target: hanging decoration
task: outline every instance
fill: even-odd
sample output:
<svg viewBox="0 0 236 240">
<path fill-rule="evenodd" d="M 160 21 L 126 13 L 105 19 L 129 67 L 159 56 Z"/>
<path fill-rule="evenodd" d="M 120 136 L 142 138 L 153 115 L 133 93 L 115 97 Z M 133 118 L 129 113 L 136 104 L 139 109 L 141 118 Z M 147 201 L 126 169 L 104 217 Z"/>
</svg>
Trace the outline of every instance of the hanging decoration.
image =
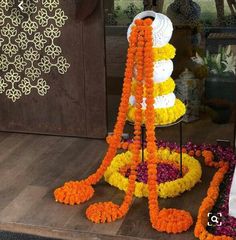
<svg viewBox="0 0 236 240">
<path fill-rule="evenodd" d="M 159 193 L 159 185 L 157 181 L 157 167 L 158 159 L 155 132 L 155 124 L 167 124 L 175 121 L 185 113 L 185 107 L 183 103 L 176 99 L 174 93 L 170 92 L 174 90 L 174 84 L 170 76 L 173 70 L 173 63 L 168 57 L 174 57 L 174 48 L 167 45 L 171 37 L 173 29 L 171 21 L 165 15 L 156 13 L 151 11 L 146 11 L 136 16 L 128 31 L 129 48 L 128 50 L 124 82 L 120 106 L 116 124 L 114 129 L 114 133 L 110 138 L 108 150 L 100 166 L 95 173 L 84 180 L 75 182 L 68 182 L 63 186 L 55 190 L 54 195 L 57 202 L 74 205 L 81 203 L 91 198 L 94 191 L 92 185 L 96 184 L 103 176 L 115 156 L 120 143 L 126 119 L 132 120 L 134 124 L 134 137 L 132 146 L 129 159 L 130 167 L 126 192 L 123 202 L 119 205 L 112 202 L 101 202 L 90 205 L 86 211 L 87 218 L 96 223 L 100 223 L 111 222 L 121 218 L 126 215 L 131 205 L 133 196 L 135 192 L 137 176 L 137 170 L 141 162 L 140 150 L 141 148 L 141 126 L 145 123 L 147 140 L 146 152 L 147 180 L 148 197 L 150 221 L 153 228 L 158 231 L 170 233 L 179 233 L 188 230 L 193 223 L 192 217 L 189 212 L 183 210 L 173 209 L 160 209 L 158 201 Z M 197 182 L 201 174 L 200 166 L 196 164 L 198 171 Z M 129 117 L 130 106 L 133 110 L 132 118 Z M 165 47 L 161 50 L 153 50 L 153 48 L 161 48 Z M 163 93 L 170 93 L 163 96 L 159 91 Z M 170 86 L 169 92 L 166 86 Z M 178 158 L 178 153 L 174 158 Z"/>
</svg>

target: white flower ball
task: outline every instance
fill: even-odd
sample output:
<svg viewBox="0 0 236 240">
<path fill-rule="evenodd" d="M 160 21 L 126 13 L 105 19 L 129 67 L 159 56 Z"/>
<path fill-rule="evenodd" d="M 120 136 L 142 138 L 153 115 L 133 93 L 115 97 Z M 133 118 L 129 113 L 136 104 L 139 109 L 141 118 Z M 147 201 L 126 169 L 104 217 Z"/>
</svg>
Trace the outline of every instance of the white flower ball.
<svg viewBox="0 0 236 240">
<path fill-rule="evenodd" d="M 153 78 L 154 82 L 159 83 L 166 81 L 172 74 L 174 67 L 173 62 L 170 60 L 162 60 L 154 63 L 154 67 Z"/>
</svg>

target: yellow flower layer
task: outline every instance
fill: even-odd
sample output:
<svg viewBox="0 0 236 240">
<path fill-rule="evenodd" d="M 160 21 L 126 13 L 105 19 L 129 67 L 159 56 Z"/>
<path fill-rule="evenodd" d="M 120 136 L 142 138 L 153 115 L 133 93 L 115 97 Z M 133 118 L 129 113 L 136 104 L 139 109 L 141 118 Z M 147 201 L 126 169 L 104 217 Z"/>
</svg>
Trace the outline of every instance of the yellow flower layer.
<svg viewBox="0 0 236 240">
<path fill-rule="evenodd" d="M 154 91 L 153 96 L 155 97 L 169 94 L 170 93 L 174 92 L 175 87 L 175 83 L 173 79 L 171 77 L 166 80 L 166 81 L 159 83 L 155 83 L 154 86 Z M 132 90 L 131 88 L 132 95 L 136 96 L 135 95 L 137 82 L 135 81 L 137 80 L 133 80 L 132 83 Z M 146 97 L 146 90 L 144 87 L 144 97 Z"/>
<path fill-rule="evenodd" d="M 181 178 L 177 179 L 177 180 L 159 184 L 157 187 L 157 189 L 161 198 L 175 197 L 188 190 L 194 187 L 196 183 L 200 181 L 202 173 L 201 166 L 199 162 L 194 158 L 186 154 L 183 154 L 183 166 L 188 167 L 188 172 Z M 119 169 L 132 162 L 132 153 L 129 151 L 126 152 L 121 154 L 116 155 L 116 157 L 112 160 L 111 164 L 108 168 L 104 175 L 106 181 L 111 185 L 117 187 L 121 190 L 127 191 L 128 185 L 128 178 L 119 173 Z M 171 152 L 167 149 L 158 149 L 157 154 L 157 159 L 160 159 L 164 161 L 173 161 L 173 163 L 179 164 L 180 160 L 180 154 L 175 152 Z M 144 183 L 140 182 L 136 182 L 135 185 L 135 193 L 134 193 L 136 197 L 148 197 L 148 185 Z M 146 156 L 146 150 L 145 152 L 145 158 Z"/>
<path fill-rule="evenodd" d="M 186 108 L 184 104 L 178 99 L 176 99 L 175 104 L 173 107 L 167 108 L 163 108 L 155 109 L 155 125 L 163 125 L 173 123 L 176 121 L 186 113 Z M 135 106 L 131 106 L 130 104 L 127 116 L 127 120 L 133 122 L 134 122 L 135 116 Z M 142 123 L 145 124 L 145 110 L 143 110 L 142 119 Z"/>
<path fill-rule="evenodd" d="M 175 57 L 176 51 L 175 47 L 174 46 L 170 44 L 166 44 L 164 47 L 160 48 L 153 48 L 153 53 L 154 61 L 156 61 L 172 59 Z"/>
</svg>

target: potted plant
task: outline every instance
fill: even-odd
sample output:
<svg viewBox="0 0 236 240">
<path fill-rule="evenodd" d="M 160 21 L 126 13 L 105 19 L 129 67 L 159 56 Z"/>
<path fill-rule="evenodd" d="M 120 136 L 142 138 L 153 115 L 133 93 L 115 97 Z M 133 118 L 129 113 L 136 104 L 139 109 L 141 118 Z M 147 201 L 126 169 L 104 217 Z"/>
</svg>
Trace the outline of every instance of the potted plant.
<svg viewBox="0 0 236 240">
<path fill-rule="evenodd" d="M 236 83 L 235 79 L 236 69 L 236 57 L 233 52 L 230 45 L 225 47 L 219 47 L 218 52 L 216 53 L 211 53 L 208 51 L 206 51 L 206 55 L 202 58 L 197 52 L 195 57 L 191 59 L 196 63 L 206 67 L 208 70 L 208 75 L 205 82 L 205 96 L 206 100 L 215 99 L 224 99 L 231 102 L 235 102 L 235 95 Z"/>
</svg>

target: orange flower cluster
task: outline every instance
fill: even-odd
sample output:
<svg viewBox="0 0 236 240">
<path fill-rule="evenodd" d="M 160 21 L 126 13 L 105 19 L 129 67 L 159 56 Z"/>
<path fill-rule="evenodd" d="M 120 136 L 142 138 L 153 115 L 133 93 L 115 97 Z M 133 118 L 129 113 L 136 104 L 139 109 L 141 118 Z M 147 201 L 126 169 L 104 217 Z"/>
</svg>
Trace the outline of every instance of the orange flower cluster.
<svg viewBox="0 0 236 240">
<path fill-rule="evenodd" d="M 145 46 L 145 72 L 146 80 L 145 78 L 146 100 L 147 106 L 145 112 L 146 123 L 147 145 L 147 152 L 148 174 L 148 184 L 149 196 L 148 194 L 150 220 L 152 224 L 153 228 L 159 231 L 164 231 L 170 233 L 179 233 L 188 230 L 193 223 L 190 213 L 182 210 L 172 209 L 163 209 L 159 212 L 158 197 L 158 193 L 156 185 L 157 181 L 157 170 L 156 166 L 157 160 L 155 156 L 157 150 L 155 132 L 155 116 L 153 92 L 154 92 L 153 73 L 152 35 L 151 21 L 147 22 L 147 27 L 146 36 L 147 42 Z"/>
<path fill-rule="evenodd" d="M 56 189 L 54 193 L 54 194 L 56 197 L 56 201 L 59 201 L 57 202 L 67 204 L 71 205 L 78 204 L 82 203 L 86 201 L 92 197 L 94 193 L 94 189 L 89 185 L 86 184 L 82 181 L 72 181 L 65 183 L 63 187 L 60 189 Z"/>
<path fill-rule="evenodd" d="M 121 141 L 118 146 L 118 149 L 128 150 L 131 144 L 129 142 L 125 141 Z M 106 142 L 109 144 L 110 144 L 112 137 L 112 135 L 108 135 L 106 138 Z"/>
<path fill-rule="evenodd" d="M 205 163 L 208 167 L 209 166 L 217 168 L 224 166 L 225 162 L 222 160 L 221 160 L 218 162 L 213 161 L 214 159 L 214 155 L 211 151 L 207 150 L 204 150 L 202 153 L 202 155 L 204 158 Z"/>
<path fill-rule="evenodd" d="M 135 188 L 135 184 L 137 172 L 136 171 L 137 167 L 140 162 L 141 135 L 142 113 L 143 90 L 143 81 L 144 77 L 143 70 L 144 59 L 143 54 L 145 42 L 144 40 L 145 28 L 143 25 L 144 21 L 140 20 L 136 20 L 135 23 L 139 30 L 136 57 L 137 72 L 137 76 L 136 80 L 137 82 L 137 86 L 135 95 L 136 103 L 135 119 L 134 130 L 134 142 L 131 151 L 132 151 L 132 155 L 131 172 L 129 178 L 129 182 L 128 189 L 125 196 L 124 200 L 120 207 L 120 211 L 122 216 L 124 216 L 128 211 L 132 202 L 132 198 L 134 193 Z"/>
<path fill-rule="evenodd" d="M 153 69 L 154 61 L 153 57 L 152 22 L 151 18 L 144 20 L 136 20 L 135 25 L 132 30 L 130 40 L 130 45 L 128 50 L 125 77 L 123 87 L 122 97 L 116 124 L 114 129 L 114 133 L 109 139 L 109 148 L 100 166 L 95 173 L 91 175 L 86 179 L 79 182 L 69 182 L 59 189 L 55 190 L 54 194 L 57 201 L 67 204 L 78 204 L 87 200 L 92 197 L 94 191 L 91 185 L 96 184 L 101 178 L 114 157 L 121 142 L 121 137 L 125 123 L 129 105 L 129 97 L 131 93 L 131 85 L 133 73 L 134 63 L 136 63 L 138 72 L 136 79 L 137 83 L 135 97 L 136 101 L 135 112 L 134 141 L 132 145 L 127 147 L 131 147 L 132 156 L 131 171 L 129 178 L 129 183 L 123 203 L 119 206 L 111 202 L 96 203 L 91 205 L 86 212 L 87 218 L 96 223 L 101 223 L 114 221 L 122 217 L 126 214 L 130 207 L 135 188 L 136 174 L 137 167 L 140 162 L 141 135 L 142 115 L 142 105 L 144 89 L 144 74 L 145 80 L 146 102 L 147 106 L 145 110 L 146 126 L 148 179 L 148 183 L 149 197 L 148 196 L 150 218 L 153 228 L 171 233 L 177 233 L 188 230 L 192 223 L 192 219 L 189 213 L 181 210 L 173 209 L 163 209 L 159 212 L 158 197 L 158 193 L 156 185 L 157 181 L 157 170 L 156 165 L 158 160 L 156 157 L 157 150 L 155 132 L 155 121 L 154 96 Z"/>
<path fill-rule="evenodd" d="M 68 183 L 66 183 L 61 187 L 55 190 L 54 193 L 55 200 L 61 203 L 67 204 L 69 203 L 73 204 L 78 204 L 86 200 L 90 199 L 93 195 L 91 191 L 89 191 L 87 196 L 78 195 L 78 186 L 82 189 L 90 186 L 90 190 L 91 190 L 92 186 L 90 185 L 95 185 L 102 177 L 107 168 L 110 164 L 116 153 L 119 146 L 125 123 L 128 109 L 129 105 L 129 99 L 131 92 L 131 86 L 133 73 L 133 69 L 135 61 L 136 50 L 137 46 L 137 38 L 138 28 L 134 27 L 131 34 L 130 39 L 130 45 L 128 50 L 127 57 L 126 67 L 121 100 L 116 124 L 114 130 L 114 134 L 110 140 L 109 148 L 100 166 L 95 173 L 91 175 L 86 179 L 82 181 L 81 180 L 79 184 L 75 181 L 73 185 L 70 181 L 70 188 L 67 188 Z M 76 201 L 73 200 L 76 199 Z"/>
<path fill-rule="evenodd" d="M 96 203 L 89 206 L 86 211 L 86 215 L 88 219 L 95 223 L 102 223 L 115 221 L 120 215 L 119 209 L 119 205 L 117 205 L 111 202 L 105 202 L 103 203 L 99 202 L 101 203 Z"/>
<path fill-rule="evenodd" d="M 136 20 L 135 24 L 136 24 L 138 31 L 138 40 L 137 44 L 136 55 L 137 75 L 137 87 L 135 96 L 136 100 L 135 122 L 134 129 L 134 142 L 131 151 L 132 151 L 132 155 L 131 172 L 129 178 L 129 183 L 127 191 L 123 202 L 117 211 L 116 210 L 116 205 L 111 202 L 107 202 L 96 204 L 91 205 L 91 209 L 94 210 L 86 212 L 87 217 L 94 222 L 93 217 L 98 221 L 100 216 L 100 222 L 102 223 L 104 220 L 109 219 L 115 220 L 122 217 L 126 214 L 129 209 L 132 202 L 132 199 L 135 188 L 136 175 L 136 171 L 137 167 L 140 162 L 140 154 L 139 154 L 141 146 L 141 135 L 142 113 L 142 106 L 141 104 L 143 100 L 143 60 L 144 62 L 143 53 L 145 41 L 144 40 L 145 29 L 143 26 L 143 20 Z M 102 212 L 107 205 L 114 207 L 112 208 L 107 208 L 116 212 L 116 218 L 108 217 L 110 211 L 106 211 L 105 218 Z M 114 213 L 110 212 L 110 215 L 112 215 Z"/>
<path fill-rule="evenodd" d="M 156 229 L 161 232 L 174 233 L 174 234 L 184 232 L 182 231 L 187 231 L 192 224 L 193 224 L 193 220 L 189 212 L 183 211 L 185 210 L 169 209 L 165 209 L 165 208 L 161 210 L 158 216 L 158 220 L 159 219 L 156 225 Z"/>
<path fill-rule="evenodd" d="M 211 212 L 211 211 L 214 206 L 219 195 L 219 187 L 224 178 L 224 177 L 228 170 L 229 166 L 228 162 L 224 162 L 222 159 L 220 162 L 215 162 L 213 153 L 211 151 L 203 150 L 202 154 L 205 160 L 205 164 L 208 166 L 212 166 L 220 169 L 216 172 L 210 184 L 210 187 L 208 188 L 207 195 L 204 199 L 200 206 L 198 214 L 197 221 L 194 232 L 195 236 L 199 238 L 201 240 L 233 240 L 233 238 L 224 235 L 222 236 L 215 236 L 207 231 L 206 228 L 208 220 L 208 213 Z"/>
<path fill-rule="evenodd" d="M 153 227 L 155 228 L 155 224 L 157 223 L 159 211 L 158 198 L 157 183 L 156 152 L 157 150 L 155 132 L 155 122 L 154 99 L 153 94 L 154 90 L 153 73 L 154 62 L 152 48 L 153 45 L 151 21 L 147 19 L 146 23 L 147 27 L 145 34 L 146 41 L 145 48 L 144 66 L 145 70 L 145 76 L 146 102 L 147 106 L 145 111 L 146 125 L 147 152 L 147 160 L 148 176 L 148 180 L 147 185 L 148 183 L 149 196 L 148 194 L 149 210 L 150 220 Z"/>
</svg>

